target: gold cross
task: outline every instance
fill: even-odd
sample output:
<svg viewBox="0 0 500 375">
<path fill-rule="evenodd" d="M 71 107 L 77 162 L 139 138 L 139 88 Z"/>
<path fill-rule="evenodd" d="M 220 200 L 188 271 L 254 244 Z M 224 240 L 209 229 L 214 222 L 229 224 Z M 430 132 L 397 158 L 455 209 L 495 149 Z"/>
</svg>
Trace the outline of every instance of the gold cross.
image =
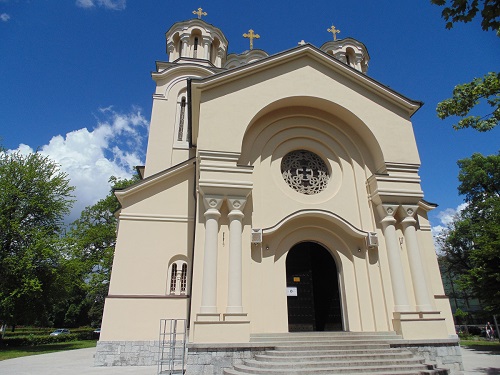
<svg viewBox="0 0 500 375">
<path fill-rule="evenodd" d="M 327 29 L 327 31 L 333 34 L 334 41 L 336 41 L 337 37 L 336 39 L 336 34 L 342 32 L 334 27 L 336 26 L 333 26 L 332 24 L 331 28 Z"/>
<path fill-rule="evenodd" d="M 202 11 L 204 10 L 201 7 L 196 11 L 191 12 L 199 17 L 197 18 L 200 19 L 203 17 L 201 16 L 207 16 L 207 13 Z"/>
<path fill-rule="evenodd" d="M 259 39 L 260 37 L 260 35 L 258 34 L 254 34 L 254 30 L 250 29 L 248 32 L 248 34 L 246 33 L 243 34 L 243 37 L 246 38 L 250 39 L 250 50 L 254 49 L 253 48 L 253 39 Z"/>
</svg>

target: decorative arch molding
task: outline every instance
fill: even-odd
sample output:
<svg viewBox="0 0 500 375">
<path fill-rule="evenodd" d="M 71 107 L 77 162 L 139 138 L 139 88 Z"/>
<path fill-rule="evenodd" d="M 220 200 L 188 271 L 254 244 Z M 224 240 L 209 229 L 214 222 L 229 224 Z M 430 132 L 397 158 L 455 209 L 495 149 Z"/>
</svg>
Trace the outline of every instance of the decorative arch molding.
<svg viewBox="0 0 500 375">
<path fill-rule="evenodd" d="M 173 66 L 169 65 L 169 68 L 161 70 L 160 65 L 156 68 L 160 71 L 152 73 L 152 78 L 156 81 L 158 86 L 160 86 L 160 81 L 168 82 L 168 85 L 163 89 L 163 93 L 158 93 L 154 94 L 154 98 L 161 98 L 166 100 L 172 88 L 176 86 L 180 82 L 185 81 L 189 78 L 202 78 L 214 74 L 214 71 L 206 67 L 193 65 L 181 65 Z"/>
<path fill-rule="evenodd" d="M 256 141 L 267 128 L 278 121 L 283 119 L 297 117 L 310 117 L 323 122 L 331 127 L 331 131 L 342 133 L 355 147 L 363 160 L 364 164 L 374 173 L 379 170 L 385 170 L 385 164 L 383 152 L 374 134 L 364 122 L 347 109 L 335 103 L 320 98 L 300 96 L 281 99 L 276 101 L 261 109 L 254 117 L 247 127 L 243 139 L 239 164 L 248 165 L 252 163 L 251 159 L 255 149 Z"/>
<path fill-rule="evenodd" d="M 360 239 L 364 239 L 368 236 L 369 232 L 357 228 L 346 220 L 336 214 L 326 210 L 312 209 L 304 209 L 295 212 L 285 217 L 273 226 L 267 228 L 263 228 L 263 235 L 271 235 L 276 233 L 286 225 L 295 221 L 313 218 L 317 218 L 322 219 L 332 224 L 341 229 L 346 235 Z"/>
</svg>

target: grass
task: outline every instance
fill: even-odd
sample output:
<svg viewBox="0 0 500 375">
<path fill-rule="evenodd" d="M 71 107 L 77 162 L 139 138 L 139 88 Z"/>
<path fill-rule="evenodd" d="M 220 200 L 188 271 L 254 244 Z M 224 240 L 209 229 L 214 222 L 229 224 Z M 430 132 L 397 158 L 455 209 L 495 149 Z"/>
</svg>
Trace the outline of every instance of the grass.
<svg viewBox="0 0 500 375">
<path fill-rule="evenodd" d="M 493 341 L 481 340 L 467 340 L 461 339 L 460 341 L 460 345 L 466 347 L 470 349 L 477 350 L 495 352 L 500 352 L 500 342 L 497 340 Z"/>
<path fill-rule="evenodd" d="M 35 346 L 28 347 L 6 348 L 0 348 L 0 361 L 15 358 L 34 355 L 41 354 L 78 349 L 88 348 L 96 346 L 96 340 L 82 340 L 80 341 L 74 341 L 57 343 Z"/>
</svg>

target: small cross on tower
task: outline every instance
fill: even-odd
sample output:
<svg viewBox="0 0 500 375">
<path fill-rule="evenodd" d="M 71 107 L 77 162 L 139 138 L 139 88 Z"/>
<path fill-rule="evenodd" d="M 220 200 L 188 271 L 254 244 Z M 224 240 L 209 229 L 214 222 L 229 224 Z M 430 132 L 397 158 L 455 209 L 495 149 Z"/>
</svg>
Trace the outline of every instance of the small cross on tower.
<svg viewBox="0 0 500 375">
<path fill-rule="evenodd" d="M 196 12 L 196 10 L 192 12 L 194 14 L 198 16 L 198 19 L 201 19 L 203 15 L 204 16 L 207 16 L 207 13 L 202 11 L 204 10 L 200 7 Z"/>
<path fill-rule="evenodd" d="M 341 32 L 340 30 L 336 29 L 334 25 L 332 24 L 331 28 L 327 29 L 327 31 L 333 34 L 333 38 L 335 42 L 337 38 L 336 35 L 336 34 Z"/>
<path fill-rule="evenodd" d="M 249 33 L 244 33 L 243 36 L 244 38 L 248 38 L 250 41 L 250 50 L 254 49 L 253 48 L 253 39 L 259 39 L 260 37 L 260 35 L 258 34 L 254 34 L 254 30 L 252 29 L 251 29 L 247 32 Z"/>
</svg>

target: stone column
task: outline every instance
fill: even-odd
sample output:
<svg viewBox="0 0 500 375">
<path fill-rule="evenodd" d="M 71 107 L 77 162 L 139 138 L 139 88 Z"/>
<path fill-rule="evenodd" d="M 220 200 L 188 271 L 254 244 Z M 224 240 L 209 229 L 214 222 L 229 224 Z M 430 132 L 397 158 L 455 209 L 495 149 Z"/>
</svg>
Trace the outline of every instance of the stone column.
<svg viewBox="0 0 500 375">
<path fill-rule="evenodd" d="M 226 311 L 228 313 L 243 313 L 242 298 L 242 220 L 244 216 L 243 211 L 246 201 L 246 197 L 228 197 L 227 201 L 230 211 L 228 215 L 229 221 L 229 259 L 228 282 L 228 303 Z"/>
<path fill-rule="evenodd" d="M 401 312 L 410 311 L 405 280 L 402 265 L 400 250 L 395 228 L 396 220 L 394 216 L 399 205 L 381 204 L 377 208 L 381 217 L 382 217 L 381 223 L 383 227 L 383 231 L 386 245 L 390 271 L 391 275 L 391 280 L 394 298 L 395 308 L 395 312 Z"/>
<path fill-rule="evenodd" d="M 402 223 L 408 256 L 409 263 L 413 284 L 417 308 L 418 311 L 433 311 L 425 277 L 424 269 L 416 234 L 416 221 L 414 217 L 417 211 L 418 206 L 414 205 L 403 205 L 399 207 L 403 218 Z"/>
<path fill-rule="evenodd" d="M 223 196 L 204 196 L 203 200 L 206 210 L 204 215 L 206 219 L 205 224 L 205 242 L 204 253 L 203 274 L 202 293 L 200 313 L 217 313 L 217 265 L 218 237 L 219 227 L 218 220 L 221 215 L 219 211 L 223 201 Z"/>
<path fill-rule="evenodd" d="M 185 36 L 181 38 L 182 48 L 181 52 L 179 57 L 189 57 L 190 53 L 188 49 L 189 45 L 189 36 Z"/>
<path fill-rule="evenodd" d="M 205 60 L 210 60 L 210 53 L 211 41 L 209 37 L 205 36 L 203 36 L 202 39 L 203 41 L 204 57 Z"/>
</svg>

